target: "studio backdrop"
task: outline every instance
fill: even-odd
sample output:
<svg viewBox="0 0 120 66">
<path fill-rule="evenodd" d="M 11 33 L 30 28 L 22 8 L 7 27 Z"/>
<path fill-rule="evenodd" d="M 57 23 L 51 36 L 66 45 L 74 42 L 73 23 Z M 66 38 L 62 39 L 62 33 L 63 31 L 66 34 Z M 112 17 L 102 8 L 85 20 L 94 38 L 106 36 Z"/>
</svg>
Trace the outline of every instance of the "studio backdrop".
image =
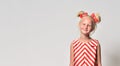
<svg viewBox="0 0 120 66">
<path fill-rule="evenodd" d="M 99 13 L 101 17 L 101 23 L 98 24 L 96 30 L 94 34 L 92 34 L 92 37 L 100 41 L 101 46 L 102 60 L 102 65 L 105 66 L 120 66 L 120 52 L 119 54 L 120 48 L 120 21 L 119 19 L 120 15 L 119 0 L 0 0 L 0 66 L 69 66 L 69 64 L 70 58 L 69 60 L 70 53 L 70 44 L 72 40 L 79 37 L 79 33 L 78 24 L 79 18 L 77 18 L 77 13 L 82 10 L 87 12 L 90 13 Z"/>
</svg>

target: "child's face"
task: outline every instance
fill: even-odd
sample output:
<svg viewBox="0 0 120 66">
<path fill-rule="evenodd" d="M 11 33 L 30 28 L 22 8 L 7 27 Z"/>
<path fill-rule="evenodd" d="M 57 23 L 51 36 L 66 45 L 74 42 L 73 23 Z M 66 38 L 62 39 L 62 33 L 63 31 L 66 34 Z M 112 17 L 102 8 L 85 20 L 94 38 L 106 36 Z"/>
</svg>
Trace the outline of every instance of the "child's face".
<svg viewBox="0 0 120 66">
<path fill-rule="evenodd" d="M 81 22 L 79 24 L 80 31 L 81 33 L 87 35 L 88 33 L 89 35 L 92 30 L 92 26 L 93 26 L 91 18 L 87 17 L 83 17 Z"/>
</svg>

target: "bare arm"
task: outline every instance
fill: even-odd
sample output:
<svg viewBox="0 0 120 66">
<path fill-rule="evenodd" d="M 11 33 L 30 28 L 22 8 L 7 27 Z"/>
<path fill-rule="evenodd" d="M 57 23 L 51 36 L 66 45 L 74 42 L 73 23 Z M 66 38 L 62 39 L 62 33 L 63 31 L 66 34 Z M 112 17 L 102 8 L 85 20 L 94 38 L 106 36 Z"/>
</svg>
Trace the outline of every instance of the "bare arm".
<svg viewBox="0 0 120 66">
<path fill-rule="evenodd" d="M 73 64 L 73 44 L 71 42 L 70 49 L 70 66 L 73 66 L 74 62 Z"/>
<path fill-rule="evenodd" d="M 98 66 L 102 66 L 101 59 L 101 50 L 100 43 L 97 48 L 97 62 Z"/>
</svg>

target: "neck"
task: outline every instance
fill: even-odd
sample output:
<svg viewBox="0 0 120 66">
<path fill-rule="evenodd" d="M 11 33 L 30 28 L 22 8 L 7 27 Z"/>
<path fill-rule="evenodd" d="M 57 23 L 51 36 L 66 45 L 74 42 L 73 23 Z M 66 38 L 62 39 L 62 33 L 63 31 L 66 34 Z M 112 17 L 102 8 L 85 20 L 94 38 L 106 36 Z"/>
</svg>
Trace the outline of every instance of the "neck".
<svg viewBox="0 0 120 66">
<path fill-rule="evenodd" d="M 88 35 L 90 34 L 84 35 L 86 34 L 81 34 L 80 37 L 82 39 L 89 39 L 92 38 Z"/>
</svg>

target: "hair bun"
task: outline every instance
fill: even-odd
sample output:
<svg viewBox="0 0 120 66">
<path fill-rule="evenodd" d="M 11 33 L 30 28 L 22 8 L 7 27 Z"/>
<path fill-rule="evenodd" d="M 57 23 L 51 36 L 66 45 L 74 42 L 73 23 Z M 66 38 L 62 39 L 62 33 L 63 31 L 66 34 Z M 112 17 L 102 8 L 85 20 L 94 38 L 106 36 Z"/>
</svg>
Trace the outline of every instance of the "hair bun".
<svg viewBox="0 0 120 66">
<path fill-rule="evenodd" d="M 80 11 L 77 16 L 81 18 L 84 16 L 88 16 L 88 13 L 83 11 Z"/>
<path fill-rule="evenodd" d="M 100 23 L 101 19 L 100 15 L 97 13 L 92 13 L 91 16 L 95 22 L 96 23 Z"/>
<path fill-rule="evenodd" d="M 89 13 L 82 11 L 80 11 L 77 16 L 78 17 L 83 18 L 85 16 L 89 16 L 93 19 L 95 23 L 100 23 L 101 19 L 100 15 L 97 13 L 93 13 L 90 15 L 87 14 Z"/>
</svg>

